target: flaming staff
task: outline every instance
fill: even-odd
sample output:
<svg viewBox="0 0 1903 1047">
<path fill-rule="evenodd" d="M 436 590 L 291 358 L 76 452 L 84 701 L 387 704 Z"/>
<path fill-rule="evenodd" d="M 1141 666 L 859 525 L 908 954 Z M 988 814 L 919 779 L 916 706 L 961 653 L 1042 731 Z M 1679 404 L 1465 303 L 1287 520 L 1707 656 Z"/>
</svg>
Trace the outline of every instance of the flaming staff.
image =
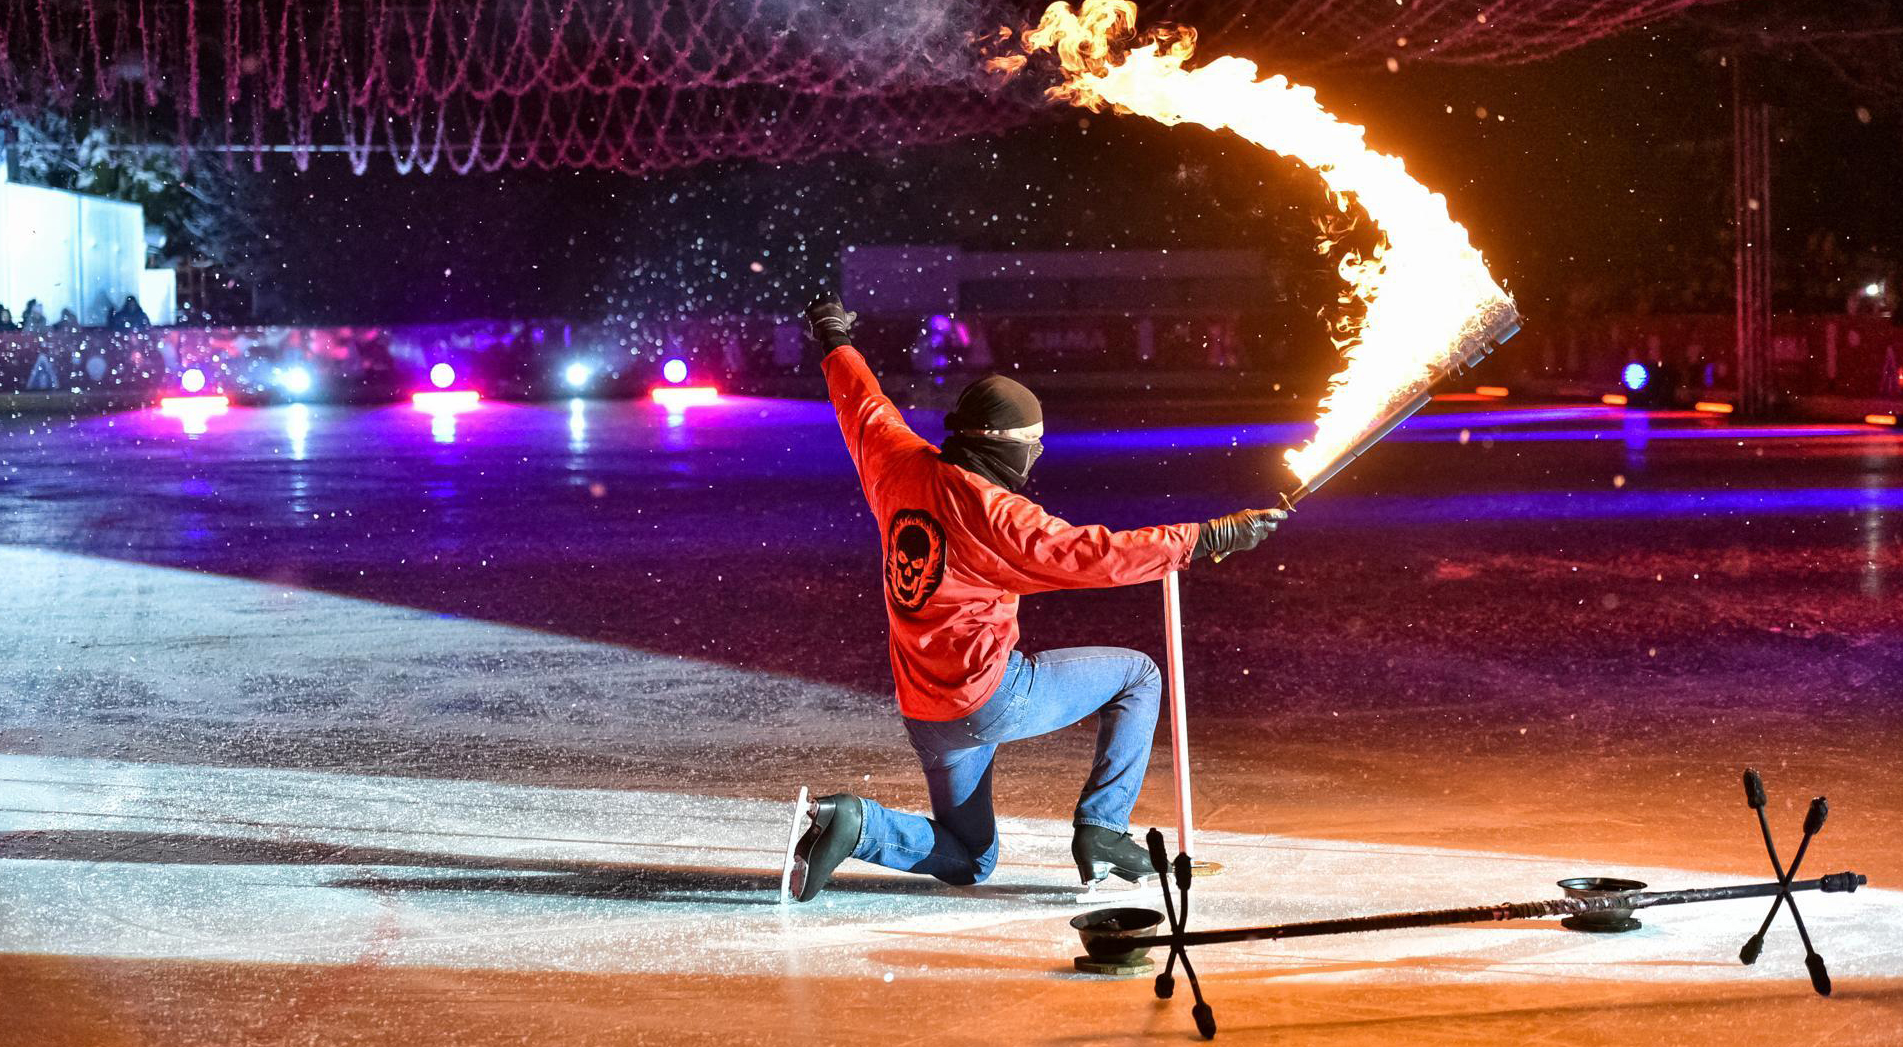
<svg viewBox="0 0 1903 1047">
<path fill-rule="evenodd" d="M 1401 160 L 1370 149 L 1360 127 L 1342 122 L 1317 103 L 1314 91 L 1278 75 L 1261 78 L 1254 63 L 1228 55 L 1188 70 L 1196 39 L 1193 28 L 1168 27 L 1151 31 L 1142 43 L 1136 38 L 1136 5 L 1128 0 L 1084 0 L 1078 8 L 1054 2 L 1022 40 L 1027 52 L 1055 54 L 1064 78 L 1049 95 L 1094 110 L 1111 108 L 1168 124 L 1189 123 L 1229 130 L 1263 148 L 1295 159 L 1319 172 L 1339 209 L 1358 202 L 1379 229 L 1380 241 L 1366 256 L 1349 255 L 1339 269 L 1349 287 L 1343 301 L 1361 305 L 1335 322 L 1335 342 L 1344 362 L 1321 400 L 1314 437 L 1284 457 L 1297 486 L 1281 495 L 1291 507 L 1425 404 L 1432 386 L 1478 361 L 1520 328 L 1515 303 L 1491 276 L 1464 228 L 1449 217 L 1445 200 L 1408 175 Z M 1026 62 L 1022 55 L 994 61 L 994 66 L 1011 72 Z"/>
<path fill-rule="evenodd" d="M 1339 269 L 1349 288 L 1342 301 L 1361 305 L 1334 321 L 1335 343 L 1345 362 L 1322 397 L 1313 438 L 1284 455 L 1294 485 L 1280 493 L 1281 506 L 1289 510 L 1427 403 L 1434 385 L 1481 360 L 1520 329 L 1516 305 L 1490 274 L 1464 228 L 1449 217 L 1445 200 L 1408 175 L 1401 160 L 1369 149 L 1361 127 L 1343 123 L 1317 103 L 1314 91 L 1277 75 L 1262 79 L 1252 61 L 1224 56 L 1190 70 L 1195 30 L 1178 26 L 1154 29 L 1141 42 L 1136 35 L 1137 6 L 1129 0 L 1084 0 L 1076 9 L 1059 0 L 1022 39 L 1027 54 L 1048 53 L 1057 57 L 1063 78 L 1048 94 L 1086 108 L 1141 115 L 1166 124 L 1191 123 L 1229 131 L 1265 149 L 1296 159 L 1319 173 L 1340 210 L 1358 202 L 1374 222 L 1381 237 L 1366 256 L 1349 254 Z M 1172 573 L 1164 582 L 1166 647 L 1179 851 L 1194 853 L 1177 579 Z M 1010 75 L 1027 64 L 1025 54 L 994 59 L 992 67 Z M 1324 239 L 1324 254 L 1336 245 Z"/>
</svg>

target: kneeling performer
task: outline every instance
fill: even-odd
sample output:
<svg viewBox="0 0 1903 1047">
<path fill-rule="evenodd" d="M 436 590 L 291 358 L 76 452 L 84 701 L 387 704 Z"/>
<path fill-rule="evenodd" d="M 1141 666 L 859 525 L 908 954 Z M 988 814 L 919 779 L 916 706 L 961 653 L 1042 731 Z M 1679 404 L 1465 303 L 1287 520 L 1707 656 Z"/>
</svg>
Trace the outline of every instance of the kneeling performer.
<svg viewBox="0 0 1903 1047">
<path fill-rule="evenodd" d="M 1113 586 L 1154 581 L 1204 555 L 1222 556 L 1254 548 L 1285 515 L 1279 510 L 1247 510 L 1209 521 L 1120 531 L 1065 523 L 1017 492 L 1043 448 L 1040 402 L 1011 378 L 993 375 L 974 381 L 958 397 L 942 450 L 911 431 L 851 343 L 852 314 L 830 295 L 808 307 L 811 330 L 827 351 L 823 367 L 840 428 L 881 532 L 891 662 L 904 726 L 923 766 L 933 813 L 930 818 L 889 809 L 849 793 L 823 797 L 812 808 L 812 823 L 796 846 L 790 891 L 802 902 L 815 898 L 847 857 L 964 886 L 988 878 L 998 860 L 999 842 L 992 802 L 992 760 L 998 744 L 1046 734 L 1098 714 L 1097 752 L 1074 813 L 1072 850 L 1082 882 L 1093 883 L 1112 874 L 1134 882 L 1150 874 L 1148 852 L 1128 834 L 1128 822 L 1147 768 L 1161 696 L 1161 675 L 1148 655 L 1119 648 L 1076 648 L 1028 654 L 1017 651 L 1019 597 L 1054 590 Z"/>
</svg>

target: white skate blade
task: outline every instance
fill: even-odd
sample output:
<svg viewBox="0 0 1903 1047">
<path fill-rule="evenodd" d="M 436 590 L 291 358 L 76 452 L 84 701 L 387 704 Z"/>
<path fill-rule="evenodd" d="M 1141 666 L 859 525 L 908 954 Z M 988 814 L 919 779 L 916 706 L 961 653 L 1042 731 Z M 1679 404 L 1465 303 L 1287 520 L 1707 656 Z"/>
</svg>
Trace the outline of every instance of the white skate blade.
<svg viewBox="0 0 1903 1047">
<path fill-rule="evenodd" d="M 795 850 L 802 833 L 809 808 L 809 793 L 807 787 L 801 786 L 794 804 L 784 853 L 779 893 L 779 904 L 783 906 L 789 904 L 791 897 L 790 888 L 795 858 Z"/>
<path fill-rule="evenodd" d="M 1116 904 L 1156 884 L 1157 878 L 1153 873 L 1133 882 L 1112 875 L 1090 882 L 1084 891 L 1075 894 L 1074 899 L 1077 904 L 1087 905 L 1101 903 Z"/>
</svg>

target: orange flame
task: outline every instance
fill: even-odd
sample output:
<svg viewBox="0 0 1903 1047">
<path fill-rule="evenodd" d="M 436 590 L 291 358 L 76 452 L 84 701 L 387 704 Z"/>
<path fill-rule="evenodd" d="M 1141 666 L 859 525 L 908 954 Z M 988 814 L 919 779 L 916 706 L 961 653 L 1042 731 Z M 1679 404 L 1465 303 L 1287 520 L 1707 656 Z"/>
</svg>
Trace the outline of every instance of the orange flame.
<svg viewBox="0 0 1903 1047">
<path fill-rule="evenodd" d="M 1408 175 L 1401 160 L 1369 149 L 1361 127 L 1343 123 L 1317 103 L 1314 91 L 1276 75 L 1261 80 L 1253 62 L 1226 55 L 1193 69 L 1184 68 L 1194 52 L 1195 31 L 1180 26 L 1152 30 L 1141 43 L 1135 37 L 1137 6 L 1128 0 L 1086 0 L 1077 8 L 1054 2 L 1022 40 L 1027 51 L 1055 53 L 1066 77 L 1049 95 L 1096 111 L 1106 106 L 1168 124 L 1191 123 L 1231 131 L 1263 148 L 1298 160 L 1321 174 L 1338 208 L 1357 201 L 1375 222 L 1382 238 L 1367 256 L 1347 258 L 1340 267 L 1352 298 L 1366 306 L 1359 320 L 1338 320 L 1336 343 L 1345 360 L 1321 401 L 1314 438 L 1285 455 L 1290 470 L 1305 484 L 1379 426 L 1389 415 L 1466 357 L 1465 347 L 1518 318 L 1512 300 L 1492 278 L 1464 228 L 1450 219 L 1445 200 Z M 1001 72 L 1015 71 L 1011 63 L 996 63 Z"/>
</svg>

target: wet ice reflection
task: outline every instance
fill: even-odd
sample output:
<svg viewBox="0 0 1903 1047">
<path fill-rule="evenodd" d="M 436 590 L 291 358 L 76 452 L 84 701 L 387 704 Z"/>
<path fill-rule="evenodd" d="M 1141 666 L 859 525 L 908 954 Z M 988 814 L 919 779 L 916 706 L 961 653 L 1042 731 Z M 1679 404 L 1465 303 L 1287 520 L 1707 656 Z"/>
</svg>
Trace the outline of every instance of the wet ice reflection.
<svg viewBox="0 0 1903 1047">
<path fill-rule="evenodd" d="M 1891 513 L 1885 511 L 1881 495 L 1888 491 L 1884 469 L 1886 457 L 1879 445 L 1872 443 L 1865 452 L 1866 477 L 1864 487 L 1867 501 L 1860 518 L 1865 565 L 1860 574 L 1860 592 L 1866 597 L 1881 598 L 1886 590 L 1886 569 L 1895 567 L 1896 552 L 1888 523 Z"/>
<path fill-rule="evenodd" d="M 1625 467 L 1628 477 L 1642 474 L 1645 469 L 1647 448 L 1651 434 L 1650 415 L 1641 411 L 1625 411 L 1622 421 L 1622 431 L 1625 454 Z"/>
<path fill-rule="evenodd" d="M 568 448 L 572 455 L 580 455 L 588 449 L 587 401 L 578 397 L 570 400 L 567 418 Z"/>
<path fill-rule="evenodd" d="M 481 404 L 479 395 L 471 390 L 440 391 L 418 392 L 412 396 L 413 409 L 430 415 L 430 429 L 433 440 L 440 444 L 454 444 L 457 434 L 457 417 L 461 414 L 476 410 Z"/>
<path fill-rule="evenodd" d="M 285 408 L 285 430 L 289 445 L 290 456 L 293 461 L 304 462 L 307 458 L 307 440 L 310 430 L 310 408 L 304 403 L 294 403 Z"/>
</svg>

